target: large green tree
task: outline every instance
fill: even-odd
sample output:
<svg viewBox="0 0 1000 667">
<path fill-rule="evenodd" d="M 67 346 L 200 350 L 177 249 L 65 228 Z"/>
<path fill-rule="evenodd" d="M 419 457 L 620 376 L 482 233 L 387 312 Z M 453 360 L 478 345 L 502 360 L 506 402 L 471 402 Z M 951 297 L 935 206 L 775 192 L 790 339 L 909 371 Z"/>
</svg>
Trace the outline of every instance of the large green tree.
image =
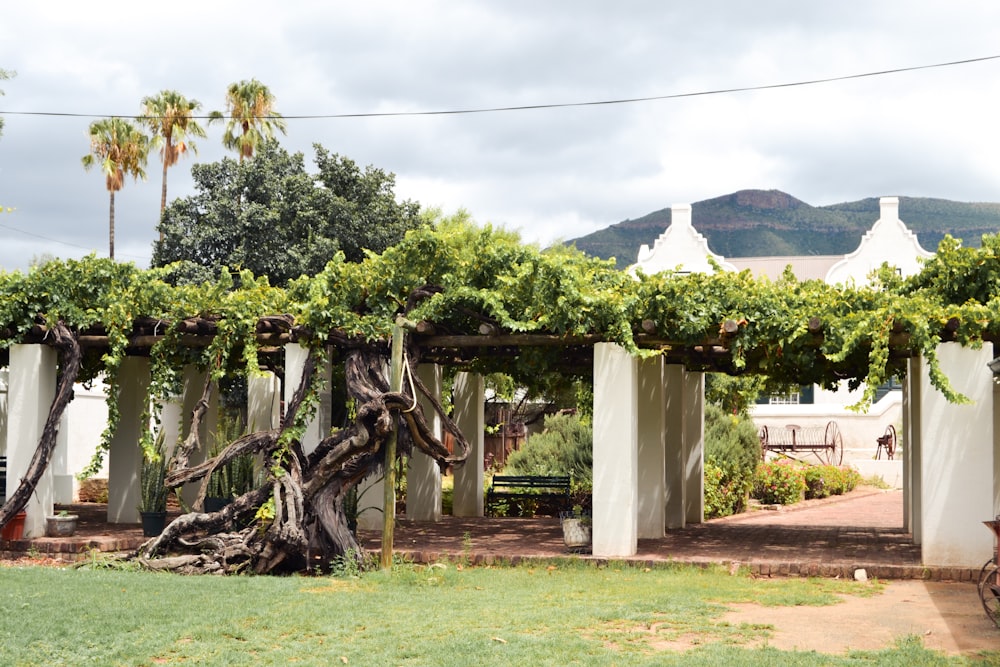
<svg viewBox="0 0 1000 667">
<path fill-rule="evenodd" d="M 160 227 L 162 239 L 154 249 L 153 266 L 160 266 L 179 261 L 188 263 L 187 278 L 200 280 L 217 274 L 220 266 L 249 269 L 256 275 L 267 275 L 273 285 L 283 285 L 291 279 L 319 272 L 339 249 L 349 261 L 361 261 L 367 249 L 378 253 L 399 241 L 407 230 L 421 225 L 420 205 L 410 201 L 396 202 L 393 175 L 373 167 L 361 169 L 351 160 L 315 146 L 318 174 L 307 173 L 302 153 L 289 153 L 272 140 L 262 145 L 255 159 L 239 162 L 228 158 L 216 163 L 196 165 L 191 169 L 197 194 L 172 201 L 164 212 Z"/>
<path fill-rule="evenodd" d="M 194 117 L 194 113 L 201 108 L 201 103 L 196 100 L 190 100 L 175 90 L 164 90 L 156 95 L 143 98 L 141 123 L 150 129 L 152 136 L 151 147 L 160 149 L 162 165 L 161 215 L 166 206 L 167 196 L 167 176 L 168 168 L 176 164 L 181 156 L 189 149 L 197 155 L 196 143 L 188 137 L 207 137 L 206 133 Z"/>
<path fill-rule="evenodd" d="M 223 143 L 226 148 L 237 152 L 241 163 L 246 158 L 252 157 L 262 144 L 274 138 L 276 129 L 285 135 L 287 125 L 281 115 L 274 110 L 275 98 L 267 86 L 255 79 L 232 83 L 226 91 L 226 112 L 214 111 L 210 116 L 209 123 L 222 120 L 228 117 L 223 137 Z"/>
<path fill-rule="evenodd" d="M 115 192 L 123 188 L 126 177 L 130 175 L 137 180 L 146 178 L 145 170 L 150 146 L 149 137 L 130 121 L 120 118 L 115 117 L 94 121 L 89 128 L 91 152 L 81 159 L 86 170 L 98 165 L 105 178 L 106 187 L 110 196 L 109 231 L 109 257 L 114 259 L 115 221 Z"/>
</svg>

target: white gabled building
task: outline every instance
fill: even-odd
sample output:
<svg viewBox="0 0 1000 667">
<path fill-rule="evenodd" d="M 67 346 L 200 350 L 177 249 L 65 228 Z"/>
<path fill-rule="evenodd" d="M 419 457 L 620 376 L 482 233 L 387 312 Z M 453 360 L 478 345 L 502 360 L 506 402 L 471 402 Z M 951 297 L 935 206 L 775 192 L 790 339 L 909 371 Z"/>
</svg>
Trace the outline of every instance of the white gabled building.
<svg viewBox="0 0 1000 667">
<path fill-rule="evenodd" d="M 858 399 L 856 393 L 815 391 L 812 404 L 757 405 L 753 417 L 759 423 L 810 425 L 837 419 L 845 438 L 845 460 L 860 468 L 889 462 L 870 460 L 886 424 L 894 424 L 904 444 L 903 459 L 892 462 L 904 492 L 904 527 L 913 533 L 914 542 L 922 546 L 922 562 L 929 565 L 976 566 L 992 554 L 993 537 L 980 523 L 1000 513 L 1000 388 L 987 364 L 995 357 L 992 344 L 977 350 L 946 342 L 939 347 L 938 360 L 957 391 L 972 399 L 967 405 L 950 404 L 930 383 L 924 359 L 911 359 L 900 391 L 892 391 L 861 417 L 844 408 Z M 673 221 L 651 250 L 644 245 L 631 271 L 641 270 L 649 275 L 669 268 L 684 271 L 714 271 L 708 257 L 726 270 L 749 270 L 755 275 L 777 279 L 788 265 L 800 280 L 821 279 L 830 284 L 864 284 L 883 261 L 891 264 L 903 277 L 919 272 L 922 261 L 932 257 L 900 219 L 898 197 L 883 197 L 880 201 L 880 216 L 853 253 L 843 256 L 725 258 L 712 254 L 690 221 L 690 206 L 673 207 Z M 863 456 L 850 458 L 851 449 Z"/>
<path fill-rule="evenodd" d="M 777 280 L 789 266 L 799 280 L 822 280 L 829 284 L 866 284 L 871 274 L 886 261 L 905 277 L 919 272 L 922 262 L 934 255 L 921 247 L 915 234 L 900 220 L 898 197 L 882 197 L 880 201 L 880 217 L 863 237 L 857 249 L 846 255 L 821 255 L 725 258 L 710 251 L 707 240 L 692 224 L 690 204 L 672 206 L 671 224 L 651 247 L 643 245 L 630 272 L 641 270 L 647 274 L 673 269 L 694 272 L 714 272 L 713 264 L 732 271 L 748 270 L 755 276 Z M 845 441 L 845 461 L 853 464 L 865 473 L 881 474 L 888 483 L 898 485 L 902 483 L 900 466 L 869 463 L 877 446 L 877 439 L 891 425 L 900 431 L 902 416 L 902 396 L 900 391 L 888 391 L 863 415 L 846 408 L 860 400 L 860 390 L 851 393 L 844 382 L 843 388 L 835 392 L 812 386 L 797 395 L 774 398 L 771 403 L 755 406 L 753 416 L 758 424 L 773 429 L 793 424 L 803 427 L 822 427 L 831 420 L 836 420 Z"/>
</svg>

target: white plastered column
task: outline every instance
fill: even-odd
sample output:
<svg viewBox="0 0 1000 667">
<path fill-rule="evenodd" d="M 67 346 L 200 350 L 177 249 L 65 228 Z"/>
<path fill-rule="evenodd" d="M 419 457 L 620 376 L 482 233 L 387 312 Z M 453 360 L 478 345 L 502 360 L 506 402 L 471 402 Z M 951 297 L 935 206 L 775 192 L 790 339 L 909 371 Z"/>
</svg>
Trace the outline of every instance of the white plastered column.
<svg viewBox="0 0 1000 667">
<path fill-rule="evenodd" d="M 907 377 L 904 385 L 903 424 L 903 446 L 902 450 L 903 466 L 904 528 L 913 534 L 913 544 L 920 544 L 922 539 L 921 480 L 920 470 L 921 452 L 921 394 L 923 363 L 919 358 L 907 360 Z"/>
<path fill-rule="evenodd" d="M 980 565 L 993 553 L 994 536 L 982 524 L 983 520 L 993 518 L 994 496 L 993 380 L 987 364 L 993 357 L 988 347 L 978 350 L 963 347 L 955 342 L 938 346 L 938 358 L 942 369 L 955 389 L 970 399 L 970 403 L 961 405 L 950 403 L 931 385 L 926 367 L 921 375 L 920 439 L 922 446 L 919 459 L 922 563 L 926 565 L 972 567 Z"/>
<path fill-rule="evenodd" d="M 277 429 L 280 424 L 280 404 L 281 396 L 280 381 L 274 373 L 268 371 L 260 375 L 248 377 L 247 404 L 247 425 L 251 432 Z"/>
<path fill-rule="evenodd" d="M 994 379 L 993 386 L 993 404 L 992 408 L 993 418 L 993 506 L 992 517 L 1000 517 L 1000 384 Z M 997 344 L 986 346 L 992 349 L 991 355 L 995 358 L 997 354 Z"/>
<path fill-rule="evenodd" d="M 161 408 L 160 427 L 163 433 L 165 450 L 169 456 L 189 434 L 191 416 L 197 403 L 201 398 L 207 373 L 199 370 L 195 364 L 184 366 L 182 381 L 182 395 L 165 402 Z M 219 401 L 217 386 L 211 393 L 208 405 L 199 430 L 201 449 L 192 453 L 188 465 L 196 465 L 204 461 L 215 445 L 215 435 L 218 431 Z M 183 486 L 181 493 L 186 503 L 193 504 L 196 499 L 201 480 Z"/>
<path fill-rule="evenodd" d="M 70 430 L 69 407 L 61 417 L 57 439 L 57 444 L 50 463 L 50 468 L 52 472 L 53 494 L 53 503 L 64 504 L 74 502 L 76 494 L 76 482 L 75 477 L 69 469 L 69 436 Z"/>
<path fill-rule="evenodd" d="M 453 387 L 454 420 L 458 428 L 468 441 L 471 449 L 465 462 L 454 468 L 453 516 L 461 517 L 480 517 L 484 515 L 484 428 L 485 424 L 484 405 L 484 381 L 481 375 L 461 372 L 456 375 Z"/>
<path fill-rule="evenodd" d="M 663 537 L 665 533 L 665 450 L 664 365 L 662 355 L 650 358 L 638 360 L 638 424 L 637 441 L 638 471 L 638 537 L 642 539 Z"/>
<path fill-rule="evenodd" d="M 685 439 L 684 419 L 685 415 L 685 370 L 681 365 L 667 364 L 664 369 L 664 435 L 665 457 L 665 526 L 668 530 L 684 528 L 686 524 L 685 485 L 685 464 L 686 460 L 684 443 Z"/>
<path fill-rule="evenodd" d="M 111 439 L 108 455 L 108 469 L 109 473 L 107 517 L 108 523 L 139 523 L 139 474 L 142 458 L 142 451 L 139 445 L 142 429 L 142 417 L 145 411 L 150 377 L 150 360 L 145 357 L 125 357 L 118 370 L 117 400 L 120 415 L 118 425 Z"/>
<path fill-rule="evenodd" d="M 594 346 L 593 488 L 593 511 L 592 554 L 601 557 L 625 557 L 634 555 L 637 550 L 638 526 L 638 360 L 618 345 L 611 343 L 599 343 Z"/>
<path fill-rule="evenodd" d="M 28 470 L 32 458 L 38 446 L 49 410 L 56 391 L 57 353 L 46 345 L 15 344 L 10 347 L 8 402 L 7 470 L 6 497 L 10 497 Z M 47 466 L 25 508 L 26 514 L 24 537 L 39 537 L 45 534 L 46 516 L 53 512 L 52 470 Z"/>
<path fill-rule="evenodd" d="M 690 525 L 704 522 L 704 374 L 700 372 L 690 372 L 683 372 L 684 385 L 684 502 L 685 522 Z"/>
<path fill-rule="evenodd" d="M 433 458 L 414 448 L 409 459 L 407 475 L 406 514 L 408 518 L 418 521 L 437 521 L 441 519 L 442 507 L 441 469 Z M 442 374 L 440 366 L 433 364 L 419 364 L 417 374 L 420 380 L 440 402 Z M 434 435 L 440 440 L 442 435 L 441 419 L 427 398 L 420 395 L 420 406 Z"/>
<path fill-rule="evenodd" d="M 321 440 L 328 435 L 331 425 L 331 398 L 329 390 L 329 386 L 332 376 L 332 367 L 328 363 L 320 372 L 324 373 L 326 377 L 325 385 L 327 389 L 321 395 L 319 404 L 300 441 L 304 452 L 308 454 L 315 450 Z M 309 349 L 296 343 L 285 344 L 285 372 L 284 395 L 285 404 L 289 405 L 302 379 L 302 375 Z"/>
</svg>

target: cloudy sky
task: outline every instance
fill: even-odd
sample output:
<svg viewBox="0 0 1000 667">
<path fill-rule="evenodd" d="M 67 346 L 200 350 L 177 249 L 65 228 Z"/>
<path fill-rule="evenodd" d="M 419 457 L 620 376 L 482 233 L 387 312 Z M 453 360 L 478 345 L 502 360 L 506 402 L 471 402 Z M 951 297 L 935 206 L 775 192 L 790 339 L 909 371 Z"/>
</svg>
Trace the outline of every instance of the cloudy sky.
<svg viewBox="0 0 1000 667">
<path fill-rule="evenodd" d="M 108 196 L 102 175 L 82 169 L 89 122 L 104 115 L 135 116 L 142 98 L 170 88 L 201 101 L 205 112 L 223 108 L 225 88 L 232 82 L 257 77 L 276 95 L 276 110 L 290 119 L 283 146 L 311 157 L 313 144 L 397 174 L 397 195 L 451 212 L 465 207 L 476 220 L 519 230 L 527 241 L 550 244 L 678 203 L 693 202 L 747 188 L 780 189 L 816 206 L 882 195 L 938 197 L 963 201 L 1000 201 L 1000 59 L 818 84 L 624 103 L 466 114 L 307 118 L 302 117 L 463 110 L 674 96 L 839 77 L 1000 55 L 1000 3 L 959 0 L 722 1 L 596 0 L 410 1 L 395 0 L 175 1 L 171 3 L 53 1 L 5 5 L 0 22 L 0 68 L 18 72 L 15 78 L 0 83 L 4 129 L 0 144 L 0 204 L 16 210 L 0 215 L 0 268 L 24 270 L 35 256 L 75 257 L 108 251 Z M 130 182 L 116 196 L 116 258 L 147 266 L 156 232 L 160 184 L 158 156 L 151 155 L 147 182 Z M 222 159 L 221 126 L 215 124 L 195 155 L 169 171 L 169 197 L 191 195 L 190 164 Z"/>
</svg>

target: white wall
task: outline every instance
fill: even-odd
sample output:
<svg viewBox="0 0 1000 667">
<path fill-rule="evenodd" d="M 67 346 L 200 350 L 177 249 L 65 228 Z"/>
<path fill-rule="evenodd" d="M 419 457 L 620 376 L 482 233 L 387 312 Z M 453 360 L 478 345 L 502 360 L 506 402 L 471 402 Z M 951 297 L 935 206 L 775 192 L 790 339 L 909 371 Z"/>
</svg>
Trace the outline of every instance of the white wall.
<svg viewBox="0 0 1000 667">
<path fill-rule="evenodd" d="M 920 377 L 922 401 L 919 418 L 921 446 L 919 473 L 921 480 L 922 563 L 931 565 L 974 567 L 982 564 L 992 553 L 995 538 L 981 522 L 994 517 L 994 496 L 993 377 L 987 366 L 993 355 L 990 345 L 978 350 L 962 347 L 956 343 L 945 343 L 938 348 L 938 358 L 942 369 L 956 390 L 971 400 L 966 404 L 949 403 L 942 394 L 930 385 L 929 373 L 922 373 Z"/>
<path fill-rule="evenodd" d="M 877 438 L 883 435 L 890 423 L 901 433 L 902 419 L 902 391 L 891 391 L 869 408 L 868 413 L 858 413 L 847 409 L 846 404 L 824 403 L 790 405 L 756 405 L 751 407 L 751 416 L 758 429 L 765 424 L 770 429 L 780 429 L 791 423 L 805 428 L 825 426 L 829 421 L 835 421 L 843 437 L 845 453 L 845 463 L 852 457 L 874 456 L 877 448 Z"/>
<path fill-rule="evenodd" d="M 74 399 L 67 408 L 60 426 L 57 443 L 50 466 L 53 477 L 54 503 L 68 503 L 76 500 L 79 487 L 76 475 L 88 465 L 97 449 L 107 422 L 108 415 L 103 383 L 96 382 L 89 389 L 80 383 L 74 386 Z M 7 431 L 8 413 L 7 392 L 8 370 L 3 368 L 0 372 L 0 454 L 7 455 Z M 97 477 L 107 477 L 107 460 Z M 46 413 L 49 406 L 44 406 Z"/>
</svg>

